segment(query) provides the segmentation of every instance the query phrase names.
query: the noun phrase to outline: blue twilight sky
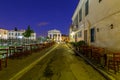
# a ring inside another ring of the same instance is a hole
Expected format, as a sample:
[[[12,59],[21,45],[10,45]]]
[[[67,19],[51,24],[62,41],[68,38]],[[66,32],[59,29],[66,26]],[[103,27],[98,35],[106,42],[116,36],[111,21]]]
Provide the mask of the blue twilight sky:
[[[71,19],[77,5],[79,1],[80,0],[0,0],[0,28],[8,29],[9,30],[13,30],[15,26],[16,27],[19,29],[26,29],[29,24],[33,30],[37,33],[37,36],[42,35],[48,34],[47,33],[47,31],[52,29],[56,29],[60,30],[63,34],[68,34],[69,30],[69,27],[71,23]]]

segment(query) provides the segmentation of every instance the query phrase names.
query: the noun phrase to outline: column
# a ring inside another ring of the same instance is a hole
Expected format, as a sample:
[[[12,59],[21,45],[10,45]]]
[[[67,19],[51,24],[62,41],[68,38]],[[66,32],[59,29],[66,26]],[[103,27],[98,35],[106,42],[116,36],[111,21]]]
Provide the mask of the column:
[[[49,39],[50,38],[50,34],[48,34]]]
[[[57,41],[59,41],[58,38],[58,32],[57,35]]]
[[[53,34],[51,34],[51,39],[53,39]]]
[[[61,33],[60,35],[60,43],[61,41]]]

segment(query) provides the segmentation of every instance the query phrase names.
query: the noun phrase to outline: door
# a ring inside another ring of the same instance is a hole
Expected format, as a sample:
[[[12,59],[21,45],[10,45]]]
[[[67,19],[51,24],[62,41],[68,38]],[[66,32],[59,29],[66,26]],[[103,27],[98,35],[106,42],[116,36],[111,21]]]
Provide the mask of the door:
[[[84,40],[87,44],[87,30],[85,30],[84,33]]]

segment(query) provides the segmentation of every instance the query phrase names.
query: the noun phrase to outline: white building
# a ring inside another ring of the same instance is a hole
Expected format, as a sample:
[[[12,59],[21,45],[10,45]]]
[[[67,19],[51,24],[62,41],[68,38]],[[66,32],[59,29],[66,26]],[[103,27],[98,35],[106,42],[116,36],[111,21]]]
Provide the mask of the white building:
[[[120,51],[120,33],[120,0],[80,0],[78,5],[72,17],[72,21],[73,29],[70,34],[73,38],[73,41],[78,41],[82,40],[86,41],[89,45],[93,45],[95,46],[102,47],[106,48],[110,50],[116,50]]]
[[[7,39],[7,34],[8,30],[2,29],[0,29],[0,39]]]
[[[32,37],[26,38],[24,37],[23,34],[25,31],[26,30],[22,30],[14,31],[16,30],[12,30],[8,31],[8,32],[7,36],[8,34],[8,39],[29,39],[36,40],[36,33],[32,33],[31,36]]]
[[[61,42],[61,32],[58,30],[55,29],[53,30],[48,31],[48,37],[52,40],[56,41],[57,42]]]

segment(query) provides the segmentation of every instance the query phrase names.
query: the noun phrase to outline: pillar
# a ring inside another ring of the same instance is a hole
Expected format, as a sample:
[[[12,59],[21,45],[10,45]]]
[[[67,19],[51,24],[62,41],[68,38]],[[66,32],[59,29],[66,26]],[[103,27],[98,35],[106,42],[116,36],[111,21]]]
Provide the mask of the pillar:
[[[51,39],[53,39],[53,34],[51,34]]]
[[[61,33],[60,35],[60,43],[61,41]]]
[[[50,38],[50,34],[48,34],[49,39]]]
[[[58,38],[58,33],[57,36],[57,41],[59,41]]]

